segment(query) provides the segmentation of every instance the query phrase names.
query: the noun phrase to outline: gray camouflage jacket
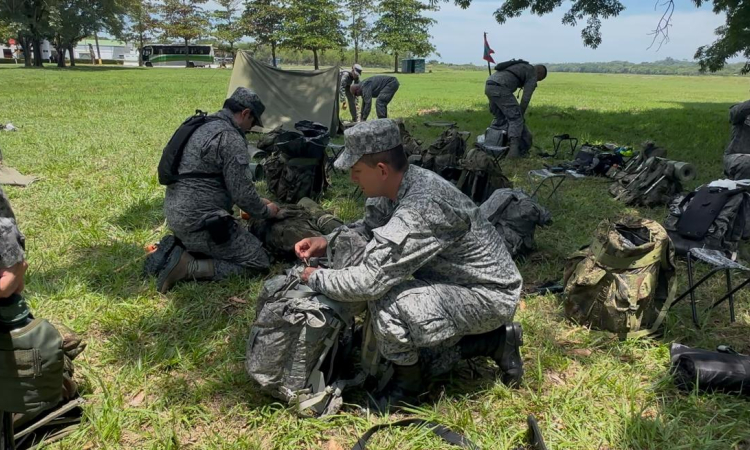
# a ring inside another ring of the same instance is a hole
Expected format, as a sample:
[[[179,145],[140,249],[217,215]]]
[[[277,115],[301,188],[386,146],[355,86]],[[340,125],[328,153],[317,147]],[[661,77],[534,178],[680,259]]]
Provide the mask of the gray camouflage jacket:
[[[250,158],[247,142],[244,135],[234,120],[232,112],[227,109],[223,109],[211,116],[221,119],[207,123],[195,131],[186,145],[178,170],[178,174],[199,173],[208,173],[217,174],[216,178],[186,178],[166,187],[165,213],[169,227],[177,233],[193,232],[203,228],[206,217],[218,215],[231,215],[234,203],[255,218],[267,218],[271,214],[254,187],[253,178],[249,168]]]
[[[361,264],[340,270],[320,269],[312,274],[308,283],[312,288],[338,301],[351,302],[377,300],[395,286],[411,278],[437,283],[454,284],[469,288],[489,301],[518,302],[522,279],[501,238],[472,201],[453,185],[431,171],[411,165],[405,173],[395,202],[383,197],[367,199],[365,219],[348,226],[362,233],[370,239]]]
[[[520,103],[521,109],[525,112],[530,102],[532,96],[537,86],[537,81],[536,70],[533,65],[524,63],[514,65],[503,71],[496,71],[488,77],[486,84],[485,92],[488,96],[494,93],[501,95],[515,92],[518,88],[523,88],[523,95]]]
[[[18,228],[16,222],[15,216],[5,193],[0,188],[0,268],[9,268],[25,260],[25,238]]]
[[[750,154],[750,99],[746,102],[734,105],[730,110],[730,120],[732,127],[731,139],[725,151],[725,155],[738,154]]]
[[[340,75],[340,98],[346,98],[351,95],[349,90],[352,84],[358,84],[360,80],[355,80],[352,76],[351,71],[343,70]]]
[[[363,103],[362,105],[361,118],[362,121],[366,121],[370,112],[372,104],[372,99],[378,97],[383,89],[388,85],[397,79],[395,77],[384,75],[376,75],[368,78],[361,82]]]

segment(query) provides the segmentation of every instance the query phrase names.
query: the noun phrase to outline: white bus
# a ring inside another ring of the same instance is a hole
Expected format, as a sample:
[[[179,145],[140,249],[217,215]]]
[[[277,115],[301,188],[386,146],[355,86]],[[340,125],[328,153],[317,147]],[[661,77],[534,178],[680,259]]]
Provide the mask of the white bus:
[[[166,45],[158,44],[144,46],[142,54],[144,63],[147,67],[162,66],[184,66],[186,57],[185,54],[186,46],[177,44],[168,44]],[[189,65],[197,67],[206,66],[211,67],[214,63],[214,50],[212,45],[188,45],[189,59]]]

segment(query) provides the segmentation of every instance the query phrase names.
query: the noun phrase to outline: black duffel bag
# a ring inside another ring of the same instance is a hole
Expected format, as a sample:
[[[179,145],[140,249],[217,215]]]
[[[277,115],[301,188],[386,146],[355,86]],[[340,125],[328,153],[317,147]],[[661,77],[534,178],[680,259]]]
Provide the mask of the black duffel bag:
[[[717,352],[701,349],[692,348],[679,344],[672,344],[670,351],[672,370],[676,385],[682,390],[689,391],[696,389],[707,392],[712,392],[716,391],[730,393],[738,393],[744,395],[750,395],[750,356],[738,354],[726,346],[718,346]]]

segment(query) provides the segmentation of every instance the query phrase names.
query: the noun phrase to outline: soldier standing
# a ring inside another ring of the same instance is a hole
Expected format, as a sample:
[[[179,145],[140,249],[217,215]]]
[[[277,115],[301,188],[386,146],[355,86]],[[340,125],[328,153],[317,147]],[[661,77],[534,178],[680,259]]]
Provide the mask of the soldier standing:
[[[350,111],[353,123],[357,121],[357,98],[352,94],[350,89],[353,84],[358,84],[363,71],[362,66],[358,64],[354,64],[351,70],[342,71],[340,77],[340,95],[342,103],[342,109],[347,109],[347,102]]]
[[[240,86],[225,102],[222,110],[211,116],[217,120],[211,120],[196,130],[186,144],[178,170],[181,180],[167,186],[164,208],[168,226],[185,247],[177,246],[170,253],[165,267],[158,276],[157,287],[163,294],[179,281],[187,279],[220,280],[230,275],[265,271],[270,265],[269,258],[258,239],[238,224],[231,211],[235,204],[254,218],[274,217],[279,210],[275,204],[259,196],[255,188],[245,134],[255,125],[262,126],[261,117],[265,107],[256,93]],[[198,259],[192,253],[200,253],[209,257]]]
[[[424,387],[421,371],[431,369],[420,364],[420,349],[443,349],[456,360],[487,355],[497,361],[507,384],[518,384],[523,372],[519,348],[522,343],[521,325],[511,323],[519,299],[522,279],[501,238],[472,201],[450,183],[432,172],[409,164],[402,148],[398,126],[393,120],[380,119],[355,126],[345,132],[346,150],[335,162],[336,169],[351,169],[351,179],[360,186],[367,199],[365,219],[348,226],[364,235],[369,241],[361,264],[339,270],[306,268],[302,276],[311,288],[337,301],[367,303],[379,353],[393,365],[394,374],[377,405],[382,410],[386,405],[413,401]],[[295,247],[296,255],[303,259],[325,255],[328,242],[326,236],[303,239]]]

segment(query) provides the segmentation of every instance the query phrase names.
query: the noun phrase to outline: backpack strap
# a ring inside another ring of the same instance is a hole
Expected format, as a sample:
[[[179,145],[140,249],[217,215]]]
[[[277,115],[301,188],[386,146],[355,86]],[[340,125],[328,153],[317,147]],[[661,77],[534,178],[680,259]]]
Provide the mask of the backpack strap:
[[[463,435],[455,432],[444,426],[431,421],[413,418],[390,423],[376,425],[372,427],[363,435],[359,439],[352,450],[365,450],[368,440],[378,431],[385,428],[400,427],[406,427],[414,425],[428,427],[436,435],[445,441],[455,446],[469,449],[478,450],[479,447]]]

